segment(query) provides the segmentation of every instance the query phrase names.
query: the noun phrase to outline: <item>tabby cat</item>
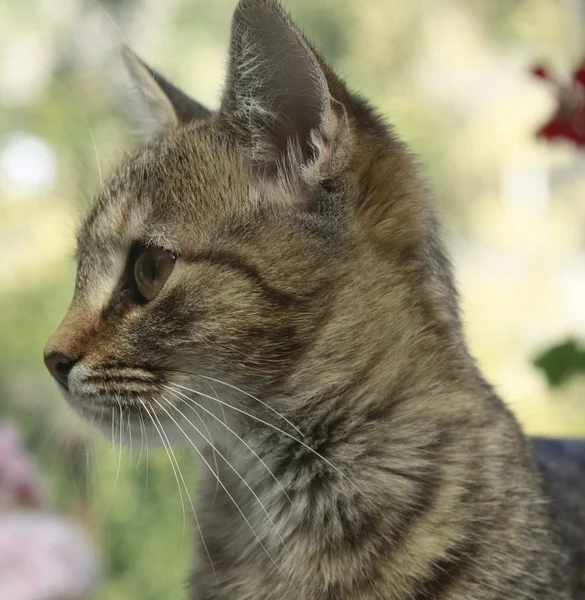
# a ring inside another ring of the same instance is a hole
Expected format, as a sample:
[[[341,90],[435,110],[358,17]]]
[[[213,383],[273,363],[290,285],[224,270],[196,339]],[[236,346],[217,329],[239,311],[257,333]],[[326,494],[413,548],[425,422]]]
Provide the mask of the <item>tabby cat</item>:
[[[196,508],[196,552],[190,595],[199,600],[528,600],[585,598],[585,464],[579,444],[538,441],[542,462],[512,416],[479,371],[464,342],[450,264],[442,246],[427,189],[411,154],[366,102],[348,90],[275,0],[240,0],[234,15],[227,80],[220,108],[213,113],[188,97],[127,50],[125,57],[139,94],[136,100],[149,139],[101,187],[78,233],[76,290],[69,312],[45,349],[45,363],[72,407],[104,428],[146,429],[166,445],[184,442],[199,454],[207,473]]]

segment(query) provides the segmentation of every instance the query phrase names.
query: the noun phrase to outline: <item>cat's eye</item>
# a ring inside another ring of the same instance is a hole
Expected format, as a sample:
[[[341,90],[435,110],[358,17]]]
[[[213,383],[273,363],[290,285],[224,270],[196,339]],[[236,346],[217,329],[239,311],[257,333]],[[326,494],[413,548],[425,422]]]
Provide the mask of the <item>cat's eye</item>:
[[[138,256],[134,264],[134,278],[138,291],[146,301],[151,301],[159,294],[170,275],[173,270],[176,260],[176,254],[160,248],[154,247],[146,247]]]

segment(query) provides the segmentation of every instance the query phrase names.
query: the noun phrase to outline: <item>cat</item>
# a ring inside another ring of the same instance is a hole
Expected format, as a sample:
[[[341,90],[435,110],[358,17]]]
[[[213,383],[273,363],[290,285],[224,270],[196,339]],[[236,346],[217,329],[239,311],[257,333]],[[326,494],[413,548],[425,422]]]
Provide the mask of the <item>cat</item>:
[[[214,112],[197,103],[126,49],[125,59],[137,89],[136,105],[147,139],[103,184],[78,232],[77,277],[72,306],[45,349],[45,362],[71,407],[109,432],[112,425],[147,431],[166,445],[184,442],[196,451],[209,472],[200,485],[195,524],[196,552],[189,594],[199,600],[497,600],[585,599],[585,453],[579,443],[531,442],[479,371],[465,344],[451,268],[440,238],[429,192],[415,158],[370,106],[347,88],[275,0],[241,0],[234,13],[227,78],[220,108]]]

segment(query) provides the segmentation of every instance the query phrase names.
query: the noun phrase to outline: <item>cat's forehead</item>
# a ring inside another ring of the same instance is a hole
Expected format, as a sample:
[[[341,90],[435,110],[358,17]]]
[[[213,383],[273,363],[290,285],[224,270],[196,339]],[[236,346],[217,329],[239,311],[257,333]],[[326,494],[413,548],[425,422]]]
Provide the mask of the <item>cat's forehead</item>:
[[[202,232],[210,220],[225,218],[246,205],[250,195],[249,175],[237,152],[222,138],[200,129],[184,129],[148,144],[126,159],[109,181],[99,192],[89,213],[78,231],[78,244],[101,243],[115,236],[123,242],[139,239],[165,247],[176,245],[188,229],[191,236]]]

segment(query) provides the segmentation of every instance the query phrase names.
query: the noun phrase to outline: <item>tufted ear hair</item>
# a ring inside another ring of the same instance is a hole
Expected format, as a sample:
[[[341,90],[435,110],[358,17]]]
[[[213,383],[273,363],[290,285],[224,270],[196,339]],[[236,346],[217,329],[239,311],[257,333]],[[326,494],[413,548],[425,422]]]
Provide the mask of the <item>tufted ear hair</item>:
[[[334,141],[342,130],[347,129],[347,118],[344,107],[332,98],[324,71],[315,53],[278,2],[271,0],[240,0],[233,17],[228,76],[219,115],[235,129],[242,142],[249,147],[253,164],[269,177],[280,173],[289,178],[302,174],[304,178],[324,175],[330,163]]]
[[[139,127],[138,133],[148,138],[155,136],[169,128],[182,125],[200,119],[205,119],[212,116],[211,111],[189,97],[143,61],[128,47],[123,46],[123,55],[125,64],[134,85],[134,92],[130,108],[133,117]]]

